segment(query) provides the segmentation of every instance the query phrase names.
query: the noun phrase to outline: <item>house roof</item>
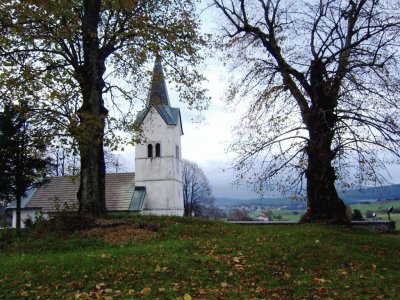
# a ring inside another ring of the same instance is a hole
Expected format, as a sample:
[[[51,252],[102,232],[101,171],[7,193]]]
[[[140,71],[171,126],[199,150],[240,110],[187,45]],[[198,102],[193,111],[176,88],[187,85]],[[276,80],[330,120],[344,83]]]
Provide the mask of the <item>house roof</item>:
[[[25,196],[21,198],[21,208],[24,208],[27,203],[36,190],[36,188],[32,188],[28,190],[27,191]],[[9,210],[16,209],[16,201],[14,201],[5,209]]]
[[[78,202],[76,196],[79,186],[79,178],[67,176],[64,177],[54,177],[50,178],[49,182],[37,189],[26,204],[24,208],[42,208],[42,212],[54,212],[61,211],[65,209],[78,209]],[[134,181],[135,173],[118,173],[116,174],[106,174],[105,183],[106,181],[106,206],[108,211],[128,211],[134,191],[135,184]]]

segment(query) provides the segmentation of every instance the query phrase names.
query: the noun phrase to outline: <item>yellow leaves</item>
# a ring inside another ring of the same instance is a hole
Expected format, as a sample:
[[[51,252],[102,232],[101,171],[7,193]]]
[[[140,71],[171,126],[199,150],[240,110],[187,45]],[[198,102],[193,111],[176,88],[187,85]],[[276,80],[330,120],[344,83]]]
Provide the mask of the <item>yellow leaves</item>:
[[[132,289],[128,289],[130,290],[127,290],[127,294],[130,295],[134,295],[135,293],[136,292]]]
[[[227,288],[229,286],[228,283],[224,282],[221,282],[220,285],[222,288]]]
[[[155,272],[160,273],[167,272],[168,268],[166,267],[162,267],[162,268],[158,265],[157,264],[155,271]]]
[[[338,270],[341,275],[348,275],[348,272],[344,269],[340,269]]]
[[[323,284],[327,282],[330,282],[330,280],[328,280],[321,278],[314,277],[313,279],[314,283]]]
[[[234,262],[239,263],[240,261],[240,259],[238,257],[234,257],[233,260]]]
[[[145,295],[151,294],[152,293],[152,289],[150,287],[146,287],[142,289],[140,293],[140,294]]]
[[[208,293],[203,289],[199,289],[198,292],[200,295],[205,295]]]
[[[78,292],[80,293],[76,293],[74,297],[75,300],[80,299],[92,299],[92,294],[93,293],[89,294],[85,292]]]
[[[21,297],[28,297],[29,295],[30,294],[26,291],[20,291],[19,294]]]
[[[103,283],[99,283],[95,285],[95,289],[97,290],[101,290],[102,289],[106,286],[105,283],[101,282]]]
[[[102,254],[101,257],[103,259],[107,259],[111,257],[109,254]]]
[[[191,295],[187,294],[185,294],[183,298],[185,300],[192,300],[192,299]]]

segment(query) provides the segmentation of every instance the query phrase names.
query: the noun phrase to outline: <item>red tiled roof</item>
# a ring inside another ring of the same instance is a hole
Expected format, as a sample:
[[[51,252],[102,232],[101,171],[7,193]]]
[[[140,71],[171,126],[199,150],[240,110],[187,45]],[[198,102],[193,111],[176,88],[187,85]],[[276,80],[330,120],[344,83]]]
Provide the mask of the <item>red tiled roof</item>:
[[[67,209],[78,209],[78,203],[76,196],[79,186],[79,178],[67,176],[63,177],[54,177],[50,178],[49,182],[37,189],[25,206],[25,208],[36,208],[41,207],[43,212],[55,212]],[[124,211],[128,210],[134,191],[135,186],[134,181],[135,173],[118,173],[116,174],[106,174],[106,202],[107,210],[112,211]]]

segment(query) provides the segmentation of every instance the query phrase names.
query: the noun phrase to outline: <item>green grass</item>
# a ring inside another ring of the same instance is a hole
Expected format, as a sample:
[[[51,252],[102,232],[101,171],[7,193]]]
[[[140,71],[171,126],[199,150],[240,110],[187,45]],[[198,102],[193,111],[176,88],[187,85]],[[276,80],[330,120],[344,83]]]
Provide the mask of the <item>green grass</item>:
[[[185,218],[134,217],[129,217],[134,223],[157,228],[157,235],[149,240],[118,245],[111,245],[106,242],[80,238],[76,235],[66,238],[38,236],[25,230],[20,238],[9,237],[9,242],[0,253],[0,299],[15,299],[19,297],[49,299],[111,297],[115,299],[176,299],[190,296],[195,299],[399,299],[400,291],[398,280],[400,276],[400,234],[380,235],[360,229],[353,230],[337,227],[303,225],[299,226],[241,226],[218,222]]]

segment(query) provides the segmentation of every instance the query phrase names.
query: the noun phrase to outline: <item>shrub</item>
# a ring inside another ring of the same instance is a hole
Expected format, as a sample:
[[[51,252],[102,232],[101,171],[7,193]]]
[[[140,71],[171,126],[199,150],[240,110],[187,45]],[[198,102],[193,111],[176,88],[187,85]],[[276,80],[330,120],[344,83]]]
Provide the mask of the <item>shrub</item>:
[[[252,219],[253,218],[249,217],[246,211],[242,209],[235,209],[235,210],[231,212],[228,216],[228,221],[251,221]]]
[[[366,211],[366,216],[365,214],[366,218],[373,218],[373,212],[371,210],[367,210],[369,211]]]
[[[80,230],[89,229],[95,227],[95,219],[93,216],[75,213],[76,212],[67,212],[63,211],[65,212],[58,213],[52,216],[48,219],[39,219],[33,226],[39,234],[45,234],[47,233],[54,234],[61,237],[65,237],[70,235],[75,232]]]
[[[357,221],[363,221],[364,219],[364,218],[361,211],[359,209],[355,209],[352,214],[352,220]]]

